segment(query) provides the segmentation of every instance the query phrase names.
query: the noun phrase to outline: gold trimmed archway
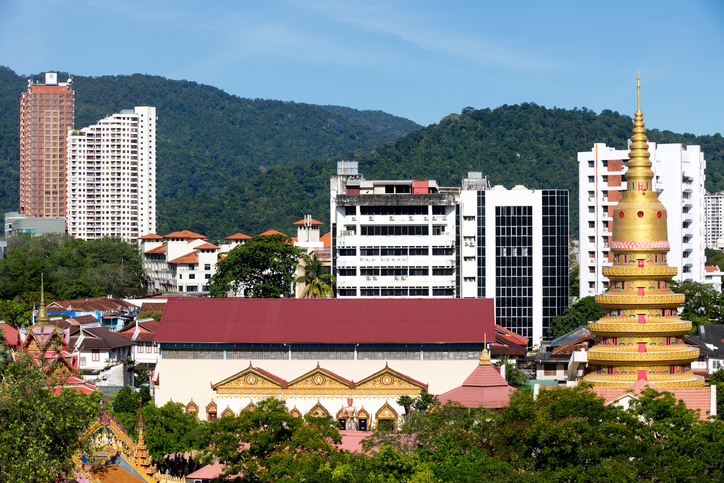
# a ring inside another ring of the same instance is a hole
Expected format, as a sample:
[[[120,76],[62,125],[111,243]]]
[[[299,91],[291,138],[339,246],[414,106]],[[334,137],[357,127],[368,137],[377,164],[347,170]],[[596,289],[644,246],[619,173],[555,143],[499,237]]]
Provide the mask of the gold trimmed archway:
[[[229,406],[227,404],[227,408],[222,412],[221,417],[231,417],[235,416],[235,413],[231,410]]]
[[[318,400],[316,404],[312,407],[308,413],[309,414],[315,417],[330,417],[331,415],[327,409],[322,405],[321,404],[319,400]]]
[[[379,428],[380,421],[392,421],[392,430],[395,431],[397,430],[398,415],[396,410],[386,401],[384,405],[376,412],[375,417],[375,427]]]
[[[290,412],[291,415],[296,418],[300,418],[302,417],[302,413],[297,409],[296,404],[293,409]]]
[[[187,404],[185,409],[187,413],[194,413],[198,417],[199,410],[199,406],[191,399],[191,401]]]
[[[211,421],[216,419],[218,413],[218,409],[216,404],[213,400],[205,407],[207,415],[207,421]]]

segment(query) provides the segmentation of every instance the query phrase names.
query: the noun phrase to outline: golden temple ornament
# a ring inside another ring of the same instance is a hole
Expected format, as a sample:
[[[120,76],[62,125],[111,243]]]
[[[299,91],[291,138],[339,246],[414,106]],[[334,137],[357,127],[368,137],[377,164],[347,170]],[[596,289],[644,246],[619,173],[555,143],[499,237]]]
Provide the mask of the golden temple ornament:
[[[684,296],[670,291],[670,282],[678,270],[667,265],[668,242],[666,209],[658,199],[640,103],[640,78],[637,78],[637,103],[626,178],[626,189],[614,210],[611,249],[613,256],[613,267],[603,268],[603,274],[609,278],[609,291],[594,298],[603,310],[604,316],[588,326],[596,337],[596,345],[588,351],[589,372],[583,379],[597,386],[626,387],[642,379],[662,388],[704,386],[704,378],[691,373],[691,362],[699,356],[699,350],[686,346],[684,339],[692,324],[679,319],[677,309],[684,301]]]

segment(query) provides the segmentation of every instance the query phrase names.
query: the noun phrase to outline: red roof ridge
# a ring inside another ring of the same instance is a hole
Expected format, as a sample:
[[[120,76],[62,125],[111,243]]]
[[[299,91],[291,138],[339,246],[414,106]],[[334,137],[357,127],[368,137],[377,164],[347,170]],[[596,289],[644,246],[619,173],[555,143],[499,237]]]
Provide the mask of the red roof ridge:
[[[143,253],[147,254],[164,253],[165,253],[166,249],[166,245],[165,243],[159,246],[148,250]]]
[[[200,239],[205,240],[209,239],[206,236],[192,232],[188,230],[184,230],[180,231],[174,232],[164,236],[163,238],[177,238],[196,239]]]
[[[140,239],[163,239],[163,237],[154,233],[150,233],[137,238]]]
[[[287,236],[287,235],[276,230],[270,229],[272,230],[268,230],[258,235],[258,236],[262,236],[279,235]]]
[[[192,252],[187,254],[170,261],[166,262],[169,263],[197,263],[199,262],[196,250]]]
[[[199,249],[219,249],[219,247],[214,245],[207,242],[201,245],[194,247],[198,250]]]
[[[313,226],[317,226],[325,224],[321,222],[313,219],[311,219],[311,225]],[[305,225],[306,221],[307,220],[303,219],[294,223],[292,224],[294,225]]]
[[[708,272],[715,272],[719,271],[719,267],[717,266],[705,266],[705,271]]]
[[[224,239],[229,240],[235,240],[245,239],[249,239],[253,238],[240,232],[233,235],[229,236]]]

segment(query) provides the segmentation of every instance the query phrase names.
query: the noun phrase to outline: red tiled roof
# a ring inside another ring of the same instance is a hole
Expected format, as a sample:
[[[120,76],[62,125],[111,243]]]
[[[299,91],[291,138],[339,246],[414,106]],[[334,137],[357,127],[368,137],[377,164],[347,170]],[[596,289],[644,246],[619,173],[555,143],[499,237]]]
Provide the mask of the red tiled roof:
[[[199,262],[198,257],[195,250],[194,252],[193,252],[185,255],[184,255],[168,262],[166,263],[187,263],[192,264],[197,263]]]
[[[156,338],[156,342],[258,343],[482,343],[484,339],[493,340],[494,334],[493,299],[262,299],[230,298],[224,299],[191,298],[168,300]],[[365,330],[348,330],[352,327]]]
[[[529,342],[529,339],[517,334],[514,332],[499,325],[495,327],[497,335],[499,335],[505,340],[523,346],[527,346]]]
[[[463,383],[460,387],[448,391],[438,396],[438,400],[444,403],[448,401],[455,401],[466,407],[471,408],[484,407],[497,409],[507,406],[510,400],[511,393],[516,390],[508,385],[506,381],[496,369],[490,365],[478,365]]]
[[[55,301],[51,303],[47,306],[49,312],[56,311],[67,311],[71,308],[75,311],[82,311],[93,312],[97,311],[104,312],[117,310],[119,306],[130,309],[137,309],[137,306],[120,299],[115,299],[104,297],[97,297],[95,298]]]
[[[205,240],[209,239],[206,236],[192,232],[187,230],[182,231],[174,232],[164,236],[163,238],[174,238],[195,239],[200,239]]]
[[[257,236],[281,235],[288,236],[276,230],[269,230],[264,232]]]
[[[694,410],[699,412],[700,419],[706,420],[711,409],[711,387],[692,387],[670,388],[661,388],[652,383],[642,379],[627,387],[595,387],[591,389],[600,397],[603,397],[606,405],[612,403],[626,394],[631,390],[634,396],[638,396],[647,387],[660,392],[669,392],[678,400],[683,400],[687,408]]]
[[[325,224],[316,220],[312,219],[311,221],[311,225],[313,226],[317,226]],[[303,225],[305,224],[305,220],[304,219],[297,222],[293,223],[293,225]]]
[[[166,246],[167,245],[163,244],[159,246],[148,250],[143,253],[147,254],[150,254],[165,253],[166,249]]]
[[[134,345],[134,344],[118,334],[110,331],[107,327],[101,326],[102,327],[86,328],[82,329],[85,337],[82,343],[82,349],[112,349]],[[72,326],[71,331],[70,346],[74,346],[80,335],[80,326]]]
[[[163,239],[163,237],[159,235],[153,233],[149,233],[149,234],[139,237],[139,239],[143,239],[148,240],[155,239],[153,240]]]
[[[97,323],[98,319],[92,315],[81,315],[83,316],[78,316],[66,319],[73,325],[81,325],[91,323]]]
[[[329,248],[331,248],[331,232],[328,232],[320,237],[320,241],[323,242],[323,246]]]
[[[19,334],[18,330],[5,323],[0,324],[0,332],[2,332],[5,337],[6,341],[8,347],[16,347],[18,340],[18,334]]]
[[[717,266],[705,266],[705,271],[708,272],[717,272],[719,271],[719,267]]]
[[[253,238],[249,236],[241,233],[237,233],[235,234],[225,238],[227,240],[248,240]]]
[[[201,245],[194,247],[197,249],[219,249],[219,247],[211,244],[209,243],[205,243]]]
[[[166,304],[165,302],[161,303],[153,302],[142,302],[141,308],[139,312],[160,311],[162,312],[164,309]]]

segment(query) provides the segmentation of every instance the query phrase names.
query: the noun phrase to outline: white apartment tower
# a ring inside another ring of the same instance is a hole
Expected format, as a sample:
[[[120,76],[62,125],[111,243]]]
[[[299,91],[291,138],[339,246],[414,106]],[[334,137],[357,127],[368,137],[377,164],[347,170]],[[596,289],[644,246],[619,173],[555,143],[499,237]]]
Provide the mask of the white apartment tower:
[[[718,192],[720,193],[708,194],[705,195],[706,217],[706,248],[722,250],[724,246],[724,192]]]
[[[496,323],[540,344],[553,318],[568,306],[568,192],[563,190],[531,190],[521,186],[508,190],[501,186],[491,187],[481,173],[470,173],[461,187],[441,187],[434,181],[366,180],[359,176],[355,162],[340,162],[338,173],[331,181],[332,270],[337,279],[336,290],[338,297],[408,297],[491,298],[495,300]]]
[[[73,132],[68,138],[67,182],[68,186],[67,223],[68,233],[78,238],[89,240],[106,236],[135,240],[145,233],[156,233],[156,108],[143,106],[125,110],[100,120],[97,124]]]
[[[668,221],[668,236],[671,247],[668,264],[679,269],[675,280],[705,282],[705,191],[704,187],[706,162],[699,146],[683,146],[679,144],[659,144],[648,142],[658,199],[666,206]],[[610,249],[613,209],[621,198],[626,182],[625,172],[628,159],[628,150],[618,150],[596,142],[591,152],[578,152],[579,171],[580,297],[600,294],[608,289],[608,279],[602,275],[602,267],[612,266],[612,253]]]

